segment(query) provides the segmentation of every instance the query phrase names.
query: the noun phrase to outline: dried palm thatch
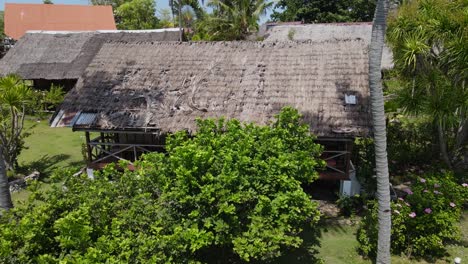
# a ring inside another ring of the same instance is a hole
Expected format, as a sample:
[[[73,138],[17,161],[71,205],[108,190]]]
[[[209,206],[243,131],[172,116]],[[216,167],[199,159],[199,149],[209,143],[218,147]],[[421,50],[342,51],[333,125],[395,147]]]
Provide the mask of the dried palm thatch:
[[[25,79],[38,79],[55,80],[78,79],[81,75],[104,42],[120,41],[121,42],[129,41],[133,42],[164,41],[177,41],[179,38],[179,30],[168,30],[146,31],[106,31],[84,32],[62,32],[46,31],[30,32],[24,35],[0,62],[0,75],[6,75],[10,73],[14,73],[19,75]]]
[[[242,121],[266,125],[282,107],[292,106],[298,109],[312,128],[313,132],[321,136],[362,136],[369,133],[370,118],[368,108],[368,64],[366,43],[359,40],[312,42],[210,42],[184,43],[174,42],[105,42],[73,89],[68,94],[57,112],[53,126],[72,125],[75,130],[133,130],[167,132],[182,130],[195,131],[195,118],[236,118]],[[346,104],[346,98],[353,98]]]
[[[372,29],[372,22],[359,22],[357,23],[330,23],[308,24],[283,24],[275,25],[273,24],[269,25],[265,33],[265,40],[270,42],[294,40],[302,41],[306,40],[319,41],[348,40],[357,39],[361,39],[368,44],[370,45]],[[391,69],[393,66],[393,58],[391,50],[388,46],[385,46],[382,58],[382,69]]]

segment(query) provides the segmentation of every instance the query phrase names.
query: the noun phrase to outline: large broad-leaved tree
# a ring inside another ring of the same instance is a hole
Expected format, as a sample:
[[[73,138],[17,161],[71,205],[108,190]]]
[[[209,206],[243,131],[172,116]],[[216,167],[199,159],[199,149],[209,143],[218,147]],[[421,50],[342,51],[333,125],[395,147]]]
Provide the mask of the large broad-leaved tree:
[[[381,61],[385,38],[386,30],[386,21],[389,5],[389,0],[378,0],[375,12],[372,30],[371,42],[369,52],[369,83],[371,98],[371,106],[372,112],[375,153],[377,181],[378,215],[378,228],[377,263],[386,264],[390,263],[391,222],[390,191],[387,151],[386,120],[385,116],[381,69]]]
[[[155,14],[156,10],[155,2],[152,0],[132,0],[122,4],[114,10],[115,12],[117,28],[122,29],[129,30],[152,29],[157,28],[159,21]]]
[[[375,0],[343,0],[339,1],[319,0],[279,0],[275,6],[276,8],[271,17],[275,21],[280,21],[284,22],[291,21],[301,21],[305,23],[319,23],[342,22],[351,22],[372,21],[375,8]]]
[[[303,185],[318,179],[318,169],[324,167],[324,162],[319,158],[322,150],[307,126],[302,124],[297,111],[287,107],[278,115],[276,121],[267,126],[243,124],[236,120],[199,120],[196,134],[191,136],[183,131],[170,136],[167,142],[167,153],[154,153],[146,155],[137,163],[135,171],[118,171],[112,165],[95,174],[95,179],[91,180],[86,176],[75,176],[57,173],[58,179],[64,186],[57,184],[45,195],[33,194],[28,205],[10,210],[10,214],[0,219],[0,263],[56,263],[60,262],[85,263],[247,263],[282,263],[301,256],[303,262],[314,263],[313,246],[318,246],[319,220],[320,215],[317,205],[303,189]]]
[[[91,0],[92,5],[109,5],[113,7],[116,25],[118,29],[127,30],[134,30],[153,29],[158,28],[159,24],[159,20],[156,16],[156,5],[155,1],[151,0]]]

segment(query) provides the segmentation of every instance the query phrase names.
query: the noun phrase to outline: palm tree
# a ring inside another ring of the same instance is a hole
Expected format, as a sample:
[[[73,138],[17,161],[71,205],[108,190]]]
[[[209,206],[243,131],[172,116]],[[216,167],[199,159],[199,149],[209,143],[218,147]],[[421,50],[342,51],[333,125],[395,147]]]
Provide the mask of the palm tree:
[[[250,34],[258,29],[258,21],[262,15],[265,15],[268,10],[273,7],[273,2],[266,0],[236,0],[232,1],[220,0],[209,0],[208,5],[214,9],[213,14],[207,22],[206,25],[208,34],[212,36],[212,40],[238,40],[245,39]]]
[[[175,13],[178,17],[178,24],[180,32],[180,35],[179,40],[182,41],[183,39],[183,30],[182,32],[183,24],[182,26],[183,19],[184,13],[183,15],[182,7],[187,6],[191,7],[193,10],[197,19],[201,19],[204,17],[205,13],[204,9],[199,4],[198,0],[169,0],[169,6],[171,10],[173,21]],[[200,1],[204,6],[204,0]]]
[[[388,12],[389,0],[378,0],[374,17],[369,55],[369,82],[371,97],[371,106],[373,119],[375,150],[376,161],[377,183],[378,213],[378,239],[377,258],[376,262],[384,264],[390,263],[391,221],[390,196],[390,190],[388,166],[387,151],[387,142],[384,104],[381,75],[381,61],[386,29],[386,19]]]

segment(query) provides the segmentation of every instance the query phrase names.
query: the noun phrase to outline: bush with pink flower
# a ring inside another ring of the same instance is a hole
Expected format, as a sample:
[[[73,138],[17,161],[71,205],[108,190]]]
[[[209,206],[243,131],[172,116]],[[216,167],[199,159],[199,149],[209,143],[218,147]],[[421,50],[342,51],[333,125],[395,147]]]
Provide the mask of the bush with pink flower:
[[[409,189],[405,190],[406,196],[398,199],[392,203],[392,239],[391,248],[393,254],[404,254],[408,256],[430,258],[440,257],[444,254],[447,243],[459,241],[461,237],[459,223],[462,209],[468,198],[468,189],[462,184],[456,183],[450,174],[444,175],[426,175],[415,180]],[[375,256],[377,245],[377,202],[371,202],[367,214],[363,219],[357,234],[359,245],[358,249],[365,256]]]

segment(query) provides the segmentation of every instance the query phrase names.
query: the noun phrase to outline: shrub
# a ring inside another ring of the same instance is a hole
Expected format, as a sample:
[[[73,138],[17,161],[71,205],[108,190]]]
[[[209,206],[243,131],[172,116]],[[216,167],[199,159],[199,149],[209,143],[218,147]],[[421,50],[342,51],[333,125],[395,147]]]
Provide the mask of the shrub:
[[[319,212],[317,206],[303,190],[300,184],[312,182],[319,176],[315,168],[325,165],[318,158],[322,149],[308,133],[308,126],[300,125],[297,111],[287,108],[280,113],[276,122],[269,126],[243,125],[235,120],[228,121],[198,120],[198,133],[192,138],[182,131],[168,138],[166,154],[154,153],[145,156],[136,165],[136,171],[118,172],[114,166],[108,166],[103,171],[95,173],[95,180],[90,180],[86,176],[74,177],[67,173],[62,186],[55,186],[53,190],[45,194],[34,192],[28,205],[11,210],[8,215],[0,219],[0,262],[28,263],[32,262],[121,263],[239,263],[249,261],[269,262],[291,250],[306,247],[301,237],[306,227],[313,246],[317,245]]]
[[[406,190],[407,194],[406,198],[400,198],[391,204],[392,212],[392,238],[391,249],[393,254],[403,254],[410,256],[429,258],[442,256],[445,252],[445,246],[448,242],[455,241],[459,241],[461,237],[459,226],[459,222],[462,208],[468,197],[468,192],[465,184],[461,185],[455,182],[451,174],[444,175],[427,175],[416,180],[411,187]],[[359,249],[362,254],[369,256],[375,256],[377,244],[377,220],[378,212],[376,203],[372,202],[369,206],[368,214],[364,217],[357,234],[357,238],[359,243]]]
[[[340,209],[341,213],[345,216],[349,216],[358,214],[362,209],[365,204],[366,199],[367,201],[367,197],[364,193],[364,195],[355,195],[350,197],[346,196],[340,196],[340,198],[336,201],[337,205]]]

